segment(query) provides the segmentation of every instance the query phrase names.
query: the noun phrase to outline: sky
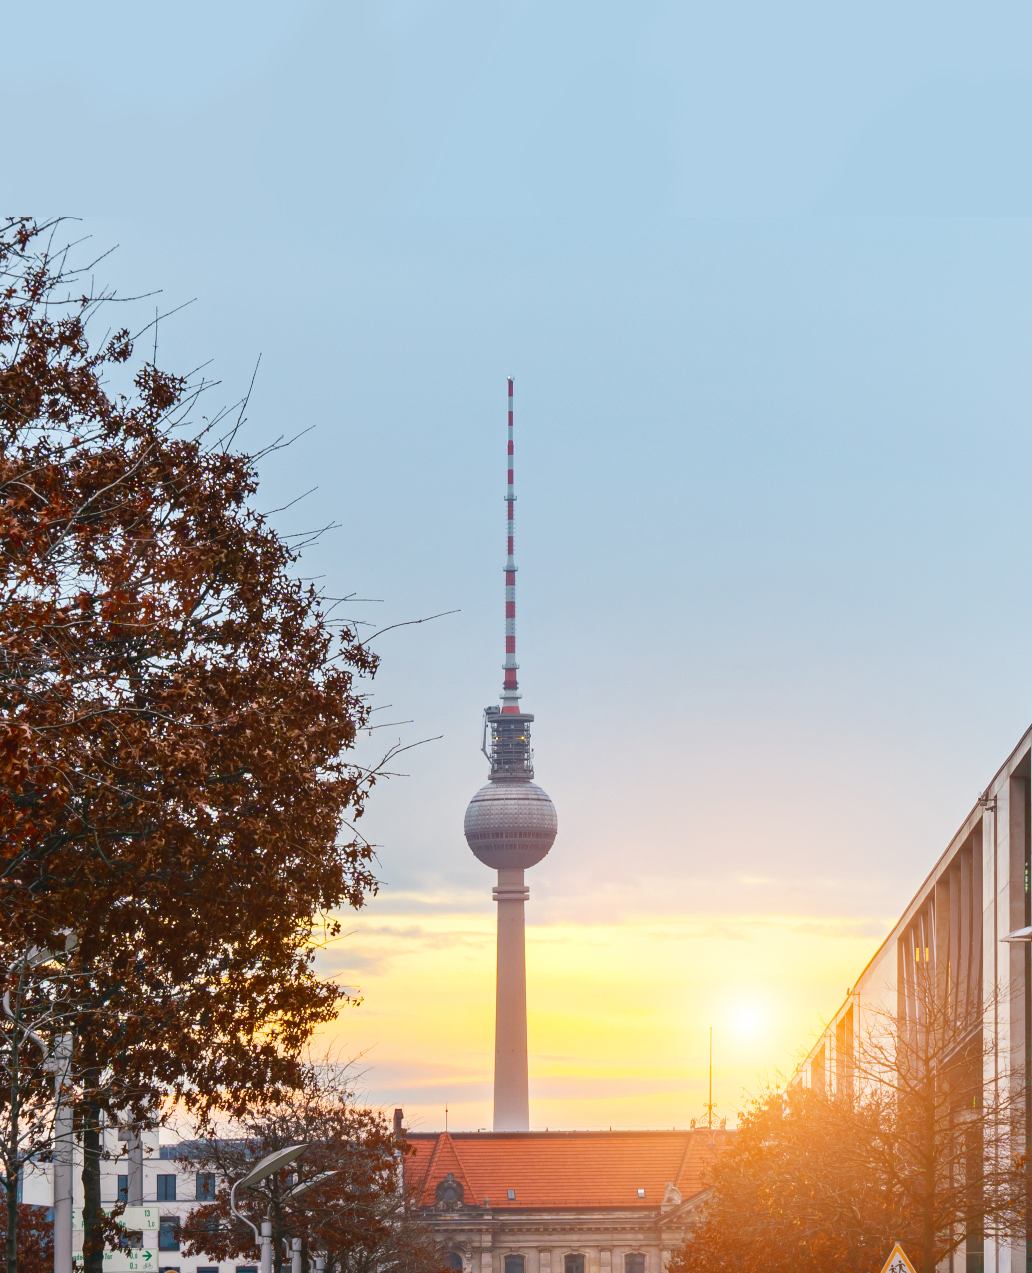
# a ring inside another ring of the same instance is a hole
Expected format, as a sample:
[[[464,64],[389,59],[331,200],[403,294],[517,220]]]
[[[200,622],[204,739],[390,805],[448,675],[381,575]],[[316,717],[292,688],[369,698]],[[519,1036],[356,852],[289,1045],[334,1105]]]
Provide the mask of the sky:
[[[319,963],[359,998],[321,1042],[355,1058],[364,1092],[424,1128],[490,1127],[494,957],[491,877],[462,840],[464,806],[485,778],[479,720],[501,687],[505,376],[515,376],[519,656],[524,707],[533,712],[537,775],[559,810],[555,848],[527,877],[532,1125],[575,1128],[683,1126],[704,1113],[711,1025],[715,1113],[732,1121],[744,1098],[792,1063],[838,1004],[1031,718],[1030,443],[1032,11],[1016,4],[638,4],[298,3],[6,5],[4,209],[74,217],[102,281],[143,299],[125,308],[134,319],[192,302],[160,325],[160,362],[217,377],[212,403],[238,399],[259,364],[243,444],[303,435],[263,463],[262,508],[287,532],[337,523],[305,556],[304,569],[374,628],[451,612],[378,638],[377,729],[359,753],[412,742],[363,819],[384,886]]]

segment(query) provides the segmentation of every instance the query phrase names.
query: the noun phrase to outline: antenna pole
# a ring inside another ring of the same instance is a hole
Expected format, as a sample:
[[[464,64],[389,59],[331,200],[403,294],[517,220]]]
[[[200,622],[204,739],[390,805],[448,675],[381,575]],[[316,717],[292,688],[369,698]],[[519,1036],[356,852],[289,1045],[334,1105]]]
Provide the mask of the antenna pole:
[[[517,674],[515,620],[516,615],[515,580],[516,566],[514,558],[514,449],[513,422],[513,377],[507,379],[508,395],[508,417],[507,486],[505,498],[507,506],[507,551],[505,571],[505,656],[501,714],[518,714],[520,710]]]

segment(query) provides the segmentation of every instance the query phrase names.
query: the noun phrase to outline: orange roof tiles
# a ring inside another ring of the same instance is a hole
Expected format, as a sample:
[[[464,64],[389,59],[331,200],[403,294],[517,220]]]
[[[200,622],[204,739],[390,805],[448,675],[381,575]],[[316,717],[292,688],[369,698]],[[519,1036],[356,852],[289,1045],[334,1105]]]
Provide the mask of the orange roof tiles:
[[[405,1158],[405,1180],[417,1206],[433,1207],[436,1187],[450,1170],[463,1185],[465,1205],[482,1206],[486,1196],[492,1209],[539,1207],[620,1207],[654,1209],[661,1204],[668,1182],[673,1182],[686,1200],[705,1187],[705,1171],[734,1132],[697,1130],[678,1132],[586,1132],[411,1134],[408,1139],[414,1152]],[[509,1189],[516,1191],[514,1201],[507,1198]]]

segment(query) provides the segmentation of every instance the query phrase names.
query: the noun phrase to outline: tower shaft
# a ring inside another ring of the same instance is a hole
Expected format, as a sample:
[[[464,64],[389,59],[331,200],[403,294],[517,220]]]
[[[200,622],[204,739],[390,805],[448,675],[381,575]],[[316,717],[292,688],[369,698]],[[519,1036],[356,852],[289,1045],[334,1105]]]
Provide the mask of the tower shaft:
[[[498,885],[492,890],[497,906],[496,1024],[495,1031],[494,1112],[493,1131],[529,1131],[529,1099],[525,943],[525,903],[530,893],[524,882],[524,870],[511,868],[498,870]]]

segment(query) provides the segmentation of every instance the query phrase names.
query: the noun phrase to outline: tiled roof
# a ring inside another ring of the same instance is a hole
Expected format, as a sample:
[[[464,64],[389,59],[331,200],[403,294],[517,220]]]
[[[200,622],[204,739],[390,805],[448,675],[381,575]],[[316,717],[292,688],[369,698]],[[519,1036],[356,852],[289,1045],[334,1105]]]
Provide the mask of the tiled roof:
[[[407,1137],[414,1152],[405,1157],[405,1182],[417,1206],[433,1207],[436,1187],[450,1170],[464,1186],[466,1205],[482,1206],[486,1197],[492,1209],[539,1207],[623,1207],[653,1210],[661,1205],[668,1183],[673,1182],[685,1200],[704,1189],[706,1169],[734,1132],[697,1130],[668,1132],[413,1133]],[[515,1190],[515,1200],[508,1199],[508,1190]]]

